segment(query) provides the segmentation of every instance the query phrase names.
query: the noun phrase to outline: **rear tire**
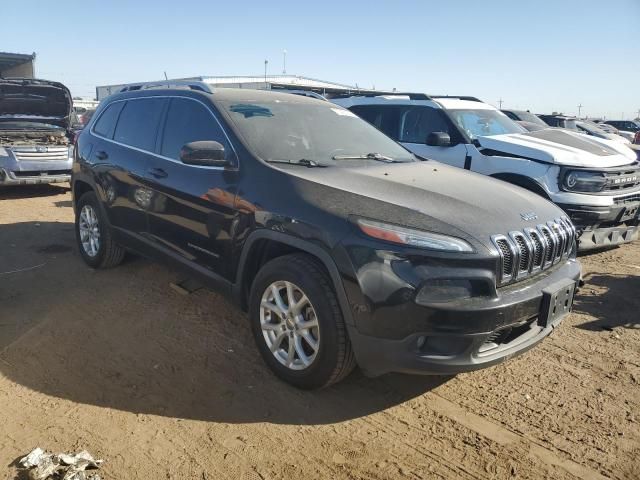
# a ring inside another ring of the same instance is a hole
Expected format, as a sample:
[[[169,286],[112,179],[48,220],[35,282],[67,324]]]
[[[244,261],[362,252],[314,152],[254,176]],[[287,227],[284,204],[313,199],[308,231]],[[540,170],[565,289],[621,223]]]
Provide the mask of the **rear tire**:
[[[110,227],[107,222],[95,192],[87,192],[80,197],[77,204],[75,226],[76,238],[81,256],[88,265],[93,268],[110,268],[119,265],[125,256],[125,250],[114,241]]]
[[[354,369],[356,362],[338,301],[328,276],[315,259],[305,254],[291,254],[271,260],[260,269],[252,285],[249,303],[249,313],[253,335],[263,359],[278,377],[299,388],[314,389],[326,387],[343,379]]]

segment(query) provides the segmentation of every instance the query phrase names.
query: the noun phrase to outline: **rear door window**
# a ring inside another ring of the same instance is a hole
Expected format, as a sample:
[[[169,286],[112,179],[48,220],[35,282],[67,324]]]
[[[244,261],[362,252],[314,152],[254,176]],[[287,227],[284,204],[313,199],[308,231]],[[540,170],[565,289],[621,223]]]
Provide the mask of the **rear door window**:
[[[95,133],[108,139],[112,139],[116,123],[119,115],[124,105],[124,102],[115,102],[106,107],[106,108],[96,123],[93,129]]]
[[[202,104],[193,100],[178,98],[173,98],[170,104],[164,128],[163,138],[161,144],[161,155],[176,160],[180,160],[180,151],[185,144],[195,141],[215,141],[221,143],[225,148],[227,159],[231,153],[231,149],[222,129],[209,110]]]
[[[128,100],[123,108],[117,123],[115,131],[114,140],[118,142],[150,152],[154,152],[158,130],[159,122],[166,100],[161,98],[141,98],[143,99]]]

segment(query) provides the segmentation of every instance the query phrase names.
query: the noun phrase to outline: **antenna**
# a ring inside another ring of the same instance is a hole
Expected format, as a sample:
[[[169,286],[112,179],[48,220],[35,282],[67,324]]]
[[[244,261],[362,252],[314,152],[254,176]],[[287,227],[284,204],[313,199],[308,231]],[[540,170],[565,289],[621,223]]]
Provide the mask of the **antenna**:
[[[583,107],[583,106],[581,103],[577,106],[578,110],[578,118],[582,117],[581,116],[581,111]]]
[[[502,110],[503,99],[501,97],[498,102],[499,104],[499,109]]]
[[[165,80],[169,80],[168,79],[166,71],[164,71],[164,74]]]
[[[287,51],[285,48],[283,51],[283,72],[282,70],[283,75],[286,75],[286,59]]]
[[[264,61],[264,78],[265,84],[267,81],[267,71],[268,61],[266,58]]]

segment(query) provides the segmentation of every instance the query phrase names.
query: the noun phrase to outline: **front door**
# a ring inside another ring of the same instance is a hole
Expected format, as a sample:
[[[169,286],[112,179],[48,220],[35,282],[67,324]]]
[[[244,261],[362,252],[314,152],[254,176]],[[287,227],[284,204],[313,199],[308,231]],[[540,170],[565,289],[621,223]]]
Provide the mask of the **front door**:
[[[231,265],[229,258],[231,254],[231,228],[235,215],[234,204],[236,192],[237,168],[208,167],[183,164],[180,159],[180,151],[185,144],[195,141],[212,140],[224,145],[227,157],[237,167],[237,160],[228,139],[210,108],[198,100],[183,97],[170,99],[158,148],[158,155],[150,161],[147,171],[147,183],[154,191],[148,208],[149,230],[151,239],[161,247],[184,260],[197,263],[226,278],[231,277],[227,265]]]

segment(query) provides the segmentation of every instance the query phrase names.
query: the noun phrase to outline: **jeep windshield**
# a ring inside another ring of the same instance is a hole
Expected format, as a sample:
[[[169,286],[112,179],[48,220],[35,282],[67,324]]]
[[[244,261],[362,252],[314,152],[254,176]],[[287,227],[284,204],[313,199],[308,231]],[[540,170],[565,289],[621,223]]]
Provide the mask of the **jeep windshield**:
[[[448,109],[447,111],[455,123],[472,139],[484,136],[491,136],[507,134],[522,133],[526,132],[526,130],[502,113],[491,109]]]
[[[352,166],[376,161],[395,162],[408,162],[417,161],[413,155],[381,132],[348,110],[326,102],[301,103],[296,99],[290,102],[281,99],[277,99],[255,103],[243,103],[224,101],[219,102],[230,117],[252,152],[261,159],[268,162],[297,164],[309,166],[347,165]]]

